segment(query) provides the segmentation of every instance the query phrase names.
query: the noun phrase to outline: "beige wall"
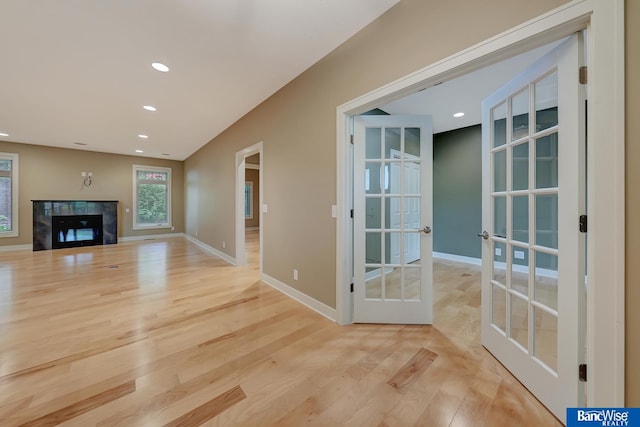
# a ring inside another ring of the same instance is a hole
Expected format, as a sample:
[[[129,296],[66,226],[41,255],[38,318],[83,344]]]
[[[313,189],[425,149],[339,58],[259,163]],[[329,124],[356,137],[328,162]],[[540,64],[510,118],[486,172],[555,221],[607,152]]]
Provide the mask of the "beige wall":
[[[234,204],[234,175],[235,152],[260,141],[264,141],[263,172],[264,203],[269,207],[263,218],[265,273],[292,286],[331,307],[335,307],[335,221],[331,216],[331,205],[336,203],[336,176],[335,123],[336,107],[343,103],[562,4],[562,0],[548,0],[532,2],[513,2],[509,0],[447,2],[443,1],[403,0],[380,19],[373,23],[289,84],[185,161],[186,181],[186,231],[219,250],[235,257],[234,226],[234,210],[227,207]],[[299,270],[299,280],[293,284],[291,279],[294,267]],[[227,242],[226,249],[222,249],[222,241]]]
[[[640,192],[638,188],[640,181],[640,116],[640,84],[637,79],[640,74],[640,51],[637,44],[640,39],[640,2],[636,0],[627,0],[625,4],[626,28],[625,32],[626,90],[626,211],[626,342],[626,406],[640,407],[640,365],[636,362],[640,361],[640,311],[637,307],[640,303],[640,271],[636,264],[640,258]]]
[[[335,308],[335,222],[330,215],[336,196],[335,114],[337,106],[563,4],[566,0],[515,1],[509,0],[491,0],[480,2],[473,0],[441,1],[402,0],[399,4],[300,76],[185,161],[187,178],[186,207],[186,231],[218,249],[235,256],[233,240],[234,227],[233,201],[234,152],[259,141],[264,141],[263,174],[264,202],[269,206],[262,225],[264,236],[264,272],[330,306]],[[633,188],[640,181],[640,172],[632,169],[640,159],[640,148],[635,143],[640,137],[637,117],[640,113],[637,97],[637,83],[628,81],[627,92],[628,237],[627,244],[627,266],[640,257],[640,224],[630,220],[640,218],[640,193]],[[627,361],[640,361],[640,310],[632,310],[640,301],[640,272],[628,270],[627,278]],[[640,36],[637,1],[627,1],[627,76],[637,76],[640,72],[636,42]],[[640,367],[630,362],[626,370],[627,406],[640,406]],[[299,269],[299,281],[292,281],[293,268]],[[227,241],[227,249],[222,249],[222,241]]]
[[[32,244],[32,207],[31,200],[42,199],[83,200],[119,200],[118,229],[118,237],[171,233],[168,229],[137,231],[132,230],[132,213],[125,213],[125,208],[131,208],[132,200],[132,164],[172,167],[172,191],[173,205],[172,218],[176,233],[184,231],[183,162],[84,151],[5,142],[0,141],[0,152],[19,153],[19,237],[0,239],[0,246]],[[91,171],[93,175],[93,183],[88,188],[82,184],[81,171]]]

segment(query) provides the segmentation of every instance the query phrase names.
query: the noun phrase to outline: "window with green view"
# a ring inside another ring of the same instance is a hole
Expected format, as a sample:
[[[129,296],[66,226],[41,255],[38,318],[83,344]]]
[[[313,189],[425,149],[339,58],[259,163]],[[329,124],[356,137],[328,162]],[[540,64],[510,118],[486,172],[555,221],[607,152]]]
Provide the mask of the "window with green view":
[[[158,228],[166,228],[171,227],[171,168],[134,165],[134,218],[133,229]]]

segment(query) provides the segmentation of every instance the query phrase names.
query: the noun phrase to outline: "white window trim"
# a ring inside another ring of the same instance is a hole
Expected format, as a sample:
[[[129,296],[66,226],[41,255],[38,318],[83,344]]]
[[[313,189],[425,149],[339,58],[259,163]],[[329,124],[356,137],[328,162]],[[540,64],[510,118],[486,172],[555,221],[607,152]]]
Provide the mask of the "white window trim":
[[[133,175],[132,198],[133,198],[132,209],[133,216],[132,223],[132,229],[137,230],[160,229],[173,228],[172,223],[172,169],[164,167],[143,165],[135,165],[134,163],[132,177]],[[138,224],[137,220],[138,214],[138,209],[137,172],[139,171],[150,171],[154,172],[167,173],[167,220],[165,223],[143,224]]]
[[[12,164],[11,176],[12,182],[12,198],[11,202],[12,212],[12,216],[11,220],[12,224],[12,231],[0,232],[0,238],[9,237],[17,237],[19,234],[19,211],[18,207],[19,201],[18,192],[19,186],[18,182],[19,172],[19,155],[16,153],[0,153],[0,159],[11,160]]]

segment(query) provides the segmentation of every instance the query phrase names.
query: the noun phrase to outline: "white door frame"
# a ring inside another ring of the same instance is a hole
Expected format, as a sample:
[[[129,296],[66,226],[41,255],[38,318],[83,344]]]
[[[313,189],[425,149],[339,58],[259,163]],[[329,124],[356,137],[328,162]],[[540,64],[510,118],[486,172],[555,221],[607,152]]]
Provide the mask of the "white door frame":
[[[587,384],[588,406],[624,407],[625,271],[625,209],[624,60],[624,0],[575,0],[540,16],[337,107],[337,168],[336,311],[338,324],[352,323],[353,301],[350,291],[352,255],[351,250],[351,208],[352,166],[349,162],[350,117],[446,80],[459,76],[587,28],[587,40],[589,79],[586,95],[590,101],[588,112],[588,206],[589,222],[587,270],[589,285],[587,293],[587,360],[589,377]]]
[[[235,159],[236,172],[235,209],[235,231],[236,265],[241,266],[246,265],[247,261],[245,245],[245,185],[246,177],[245,173],[246,163],[246,158],[256,154],[260,154],[259,181],[259,202],[258,207],[254,206],[254,216],[258,211],[259,219],[259,235],[260,247],[259,251],[260,267],[260,274],[263,270],[263,231],[264,227],[263,218],[263,197],[264,179],[263,181],[264,168],[263,143],[262,141],[236,152]]]

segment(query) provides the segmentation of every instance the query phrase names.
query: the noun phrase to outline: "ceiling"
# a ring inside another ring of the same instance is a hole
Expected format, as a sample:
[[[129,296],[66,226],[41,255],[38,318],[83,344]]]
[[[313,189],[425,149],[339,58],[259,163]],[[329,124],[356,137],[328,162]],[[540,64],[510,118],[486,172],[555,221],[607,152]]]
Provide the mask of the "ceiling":
[[[399,0],[109,0],[53,1],[0,0],[0,134],[0,140],[122,154],[183,160],[294,78],[394,5]],[[152,62],[162,62],[171,69],[166,74],[151,68]],[[153,112],[143,110],[145,104],[158,108]]]
[[[431,115],[433,122],[433,132],[438,133],[469,126],[481,123],[481,101],[531,65],[544,54],[558,45],[562,41],[558,41],[497,63],[490,66],[462,76],[381,106],[378,108],[390,114],[416,114]],[[463,112],[464,116],[456,118],[453,114]]]

